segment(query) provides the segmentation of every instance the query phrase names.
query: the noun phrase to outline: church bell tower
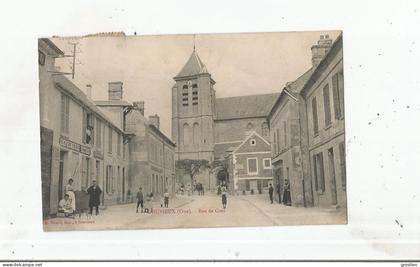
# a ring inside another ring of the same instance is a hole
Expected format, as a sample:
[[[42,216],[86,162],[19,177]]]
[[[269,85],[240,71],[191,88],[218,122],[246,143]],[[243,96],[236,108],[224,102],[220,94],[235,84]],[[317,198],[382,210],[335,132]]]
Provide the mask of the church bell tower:
[[[214,88],[215,82],[212,78],[206,67],[201,60],[194,47],[194,49],[188,60],[179,73],[174,77],[175,83],[172,89],[172,138],[176,143],[176,160],[184,159],[207,160],[210,162],[214,160],[214,129],[215,107],[215,92]]]

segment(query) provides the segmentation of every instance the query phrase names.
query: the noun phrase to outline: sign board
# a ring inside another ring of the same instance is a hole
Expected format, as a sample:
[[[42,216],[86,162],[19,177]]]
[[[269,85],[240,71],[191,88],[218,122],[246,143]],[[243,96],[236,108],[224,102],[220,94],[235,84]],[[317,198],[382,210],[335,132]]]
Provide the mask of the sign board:
[[[91,153],[91,148],[87,146],[84,146],[75,142],[74,142],[63,136],[60,136],[59,143],[62,147],[84,154],[89,156]]]

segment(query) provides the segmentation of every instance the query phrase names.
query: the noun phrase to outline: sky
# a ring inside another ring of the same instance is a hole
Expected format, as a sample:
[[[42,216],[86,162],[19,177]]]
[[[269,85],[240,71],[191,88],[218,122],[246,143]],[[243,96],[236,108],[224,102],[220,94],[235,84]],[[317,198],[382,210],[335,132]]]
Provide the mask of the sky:
[[[77,43],[76,54],[75,77],[66,76],[84,91],[87,83],[92,85],[92,100],[106,100],[108,96],[108,82],[123,81],[123,99],[130,102],[137,101],[145,101],[145,116],[158,114],[160,118],[161,129],[167,136],[171,137],[171,89],[174,84],[173,77],[177,75],[184,65],[193,51],[194,43],[199,56],[216,82],[215,89],[217,98],[224,97],[280,92],[286,83],[296,79],[311,67],[311,48],[319,39],[320,35],[328,34],[334,40],[339,34],[338,30],[317,32],[255,33],[176,35],[162,35],[90,37],[56,37],[51,40],[68,55],[72,55],[73,43]],[[70,72],[72,59],[68,57],[56,59],[56,65],[64,72]]]

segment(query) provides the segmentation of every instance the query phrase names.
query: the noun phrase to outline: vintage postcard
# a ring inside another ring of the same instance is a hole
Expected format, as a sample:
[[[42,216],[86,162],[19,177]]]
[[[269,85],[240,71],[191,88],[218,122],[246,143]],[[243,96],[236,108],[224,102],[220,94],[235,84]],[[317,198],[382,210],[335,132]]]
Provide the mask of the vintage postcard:
[[[321,31],[317,32],[252,33],[139,36],[118,32],[94,34],[81,37],[53,37],[38,39],[40,113],[42,201],[43,225],[45,231],[181,228],[347,224],[345,126],[343,56],[343,35],[341,31]]]

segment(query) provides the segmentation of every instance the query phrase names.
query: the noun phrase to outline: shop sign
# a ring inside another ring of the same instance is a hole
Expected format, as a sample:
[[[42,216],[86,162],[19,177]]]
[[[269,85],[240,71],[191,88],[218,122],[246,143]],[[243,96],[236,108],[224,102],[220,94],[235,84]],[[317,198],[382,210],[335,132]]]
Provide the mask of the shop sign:
[[[61,136],[60,135],[59,144],[63,147],[89,156],[91,154],[91,150],[90,147],[82,145],[72,141],[65,137]]]

